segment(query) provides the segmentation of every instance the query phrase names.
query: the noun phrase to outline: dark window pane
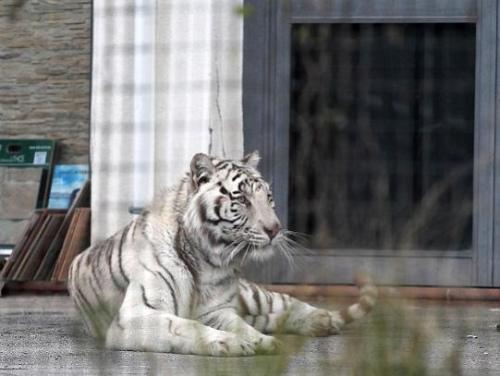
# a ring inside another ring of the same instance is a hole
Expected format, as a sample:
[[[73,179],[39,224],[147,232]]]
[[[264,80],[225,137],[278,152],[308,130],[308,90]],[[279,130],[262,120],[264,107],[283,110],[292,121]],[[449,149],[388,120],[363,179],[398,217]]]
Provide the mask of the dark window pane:
[[[358,249],[404,249],[455,250],[471,248],[472,223],[475,60],[475,24],[297,24],[292,27],[292,41],[289,228],[311,235],[311,246],[321,248]]]

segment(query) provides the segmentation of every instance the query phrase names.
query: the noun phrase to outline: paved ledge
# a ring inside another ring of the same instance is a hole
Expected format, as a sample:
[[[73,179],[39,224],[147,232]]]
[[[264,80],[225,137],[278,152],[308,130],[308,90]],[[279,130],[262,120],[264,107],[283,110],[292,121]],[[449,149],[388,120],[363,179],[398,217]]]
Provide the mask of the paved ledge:
[[[377,286],[379,290],[379,297],[383,299],[388,298],[425,299],[434,300],[457,301],[467,300],[488,301],[500,301],[500,288],[471,288],[449,287],[403,287]],[[296,296],[315,297],[321,296],[326,297],[355,297],[359,296],[359,290],[356,286],[344,285],[304,285],[276,284],[265,286],[271,290]]]
[[[380,299],[387,299],[399,298],[410,299],[421,299],[451,301],[473,300],[478,301],[500,301],[500,288],[471,288],[449,287],[402,287],[378,286]],[[312,285],[300,284],[295,285],[287,284],[272,284],[265,286],[270,290],[293,295],[311,298],[323,297],[336,298],[355,298],[359,296],[359,290],[356,286],[348,285],[320,285],[316,284]],[[25,294],[67,294],[66,282],[41,281],[32,281],[22,282],[10,281],[6,282],[0,281],[0,296],[12,294],[14,295]]]

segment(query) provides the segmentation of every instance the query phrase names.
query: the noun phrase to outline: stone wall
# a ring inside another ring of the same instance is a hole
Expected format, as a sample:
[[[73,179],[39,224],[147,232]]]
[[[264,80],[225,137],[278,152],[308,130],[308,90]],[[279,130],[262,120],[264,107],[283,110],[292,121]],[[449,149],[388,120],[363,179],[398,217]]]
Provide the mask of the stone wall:
[[[55,138],[59,144],[59,156],[56,163],[88,163],[89,147],[89,105],[91,46],[91,0],[0,0],[0,138]]]

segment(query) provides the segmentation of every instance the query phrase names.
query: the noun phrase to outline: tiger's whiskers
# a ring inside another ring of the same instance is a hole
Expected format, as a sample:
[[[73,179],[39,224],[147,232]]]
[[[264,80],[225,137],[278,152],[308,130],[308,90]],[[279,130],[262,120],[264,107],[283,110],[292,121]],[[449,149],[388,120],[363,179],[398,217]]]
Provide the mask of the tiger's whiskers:
[[[282,232],[279,236],[278,240],[276,243],[276,247],[280,253],[284,256],[287,261],[289,266],[291,269],[295,269],[296,265],[293,255],[294,254],[296,250],[291,240],[286,236],[286,232]],[[299,243],[294,242],[298,245]]]
[[[226,258],[225,261],[225,265],[228,266],[238,255],[245,247],[245,243],[243,238],[238,238],[232,242],[227,246],[224,248],[223,252],[228,251],[232,248],[232,249],[229,254]]]

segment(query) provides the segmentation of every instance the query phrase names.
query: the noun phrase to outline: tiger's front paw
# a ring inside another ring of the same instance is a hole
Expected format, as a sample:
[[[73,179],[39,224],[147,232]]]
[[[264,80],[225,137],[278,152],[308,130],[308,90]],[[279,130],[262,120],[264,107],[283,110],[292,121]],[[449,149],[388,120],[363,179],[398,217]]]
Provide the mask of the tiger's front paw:
[[[255,355],[257,347],[255,343],[251,341],[244,338],[233,335],[229,335],[222,338],[219,338],[212,340],[208,343],[209,355],[216,356],[248,356]]]
[[[282,348],[282,342],[272,336],[265,335],[261,335],[252,341],[255,346],[256,352],[258,354],[265,354],[267,355],[276,354],[280,352]]]
[[[302,324],[299,330],[301,335],[316,336],[327,336],[337,334],[340,332],[341,323],[338,316],[335,312],[331,312],[323,309],[317,309],[308,315],[302,322]]]

